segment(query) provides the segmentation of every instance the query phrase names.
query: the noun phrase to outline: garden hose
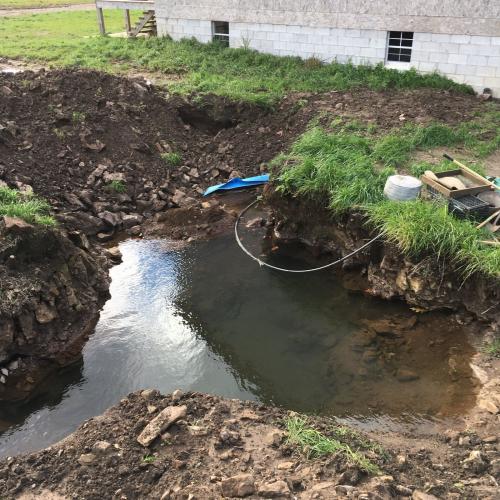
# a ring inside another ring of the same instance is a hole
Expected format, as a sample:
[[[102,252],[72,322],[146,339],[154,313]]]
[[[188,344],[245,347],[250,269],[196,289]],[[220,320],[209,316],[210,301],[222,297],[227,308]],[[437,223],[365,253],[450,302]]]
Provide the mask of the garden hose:
[[[236,241],[245,254],[258,263],[262,267],[266,267],[278,271],[292,273],[306,273],[320,271],[334,266],[341,263],[360,252],[371,245],[378,240],[385,234],[382,232],[359,248],[345,256],[328,264],[315,268],[300,270],[295,270],[278,267],[263,261],[251,253],[243,244],[238,233],[238,229],[241,219],[246,213],[250,209],[257,204],[261,200],[257,199],[243,209],[236,220],[234,229]]]

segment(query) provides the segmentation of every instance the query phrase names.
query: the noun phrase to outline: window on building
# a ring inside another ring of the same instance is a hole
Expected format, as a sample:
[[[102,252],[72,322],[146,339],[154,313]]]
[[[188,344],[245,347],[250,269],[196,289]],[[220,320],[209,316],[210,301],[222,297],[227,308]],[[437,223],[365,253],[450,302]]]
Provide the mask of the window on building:
[[[390,31],[388,34],[388,40],[387,61],[404,62],[410,62],[411,58],[414,32]]]
[[[220,43],[225,46],[229,47],[229,23],[222,21],[212,21],[212,40]]]

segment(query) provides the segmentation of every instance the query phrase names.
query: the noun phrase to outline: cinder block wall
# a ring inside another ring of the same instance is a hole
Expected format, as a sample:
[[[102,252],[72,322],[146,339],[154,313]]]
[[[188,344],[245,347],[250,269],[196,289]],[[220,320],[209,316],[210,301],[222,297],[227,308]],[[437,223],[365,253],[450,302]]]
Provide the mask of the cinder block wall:
[[[279,55],[294,55],[306,58],[315,56],[326,62],[334,60],[341,62],[351,61],[355,64],[370,64],[385,63],[388,30],[415,32],[411,63],[390,63],[390,67],[395,67],[402,70],[414,67],[421,72],[437,71],[458,82],[470,84],[479,93],[487,86],[500,98],[500,1],[482,0],[415,0],[411,3],[395,0],[312,0],[305,2],[298,0],[160,0],[156,0],[156,10],[159,35],[169,35],[175,40],[194,37],[203,43],[212,40],[212,20],[228,21],[230,25],[230,46],[235,47],[246,46],[264,52]]]

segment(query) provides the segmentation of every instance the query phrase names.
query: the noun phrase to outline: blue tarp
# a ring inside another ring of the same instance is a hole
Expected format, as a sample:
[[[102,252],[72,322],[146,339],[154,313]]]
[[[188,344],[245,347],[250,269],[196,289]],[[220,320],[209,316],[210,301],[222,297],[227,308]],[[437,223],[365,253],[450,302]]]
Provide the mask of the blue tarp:
[[[223,191],[251,187],[263,184],[269,182],[269,174],[264,174],[258,176],[250,177],[242,179],[240,178],[234,178],[229,181],[225,183],[209,187],[204,193],[204,197],[218,191]]]

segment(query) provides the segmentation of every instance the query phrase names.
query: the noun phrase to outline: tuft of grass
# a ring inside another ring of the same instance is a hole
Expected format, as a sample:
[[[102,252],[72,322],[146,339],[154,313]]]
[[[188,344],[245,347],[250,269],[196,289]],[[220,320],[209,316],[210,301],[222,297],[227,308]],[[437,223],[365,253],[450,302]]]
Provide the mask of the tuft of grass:
[[[490,355],[496,357],[500,357],[500,338],[495,338],[491,343],[487,344],[484,348],[484,352],[485,352]]]
[[[145,463],[153,463],[156,461],[156,457],[153,455],[148,454],[143,456],[142,461]]]
[[[166,152],[168,153],[163,153],[160,155],[163,161],[172,167],[179,166],[182,162],[182,157],[180,153],[174,152]]]
[[[330,208],[338,214],[357,206],[362,206],[379,201],[383,196],[383,190],[387,177],[395,171],[389,168],[376,172],[373,167],[375,162],[372,157],[373,147],[370,139],[349,133],[329,134],[317,127],[305,133],[292,147],[290,154],[281,158],[283,168],[278,178],[279,184],[278,191],[291,192],[299,196],[328,198]]]
[[[50,206],[46,201],[31,195],[23,195],[18,191],[4,187],[0,187],[0,216],[18,217],[29,223],[47,226],[52,226],[56,224],[55,219],[49,215]]]
[[[375,90],[394,89],[412,89],[426,87],[472,93],[471,87],[455,83],[439,74],[418,74],[414,69],[404,72],[386,68],[381,64],[374,66],[357,66],[335,62],[324,64],[316,58],[303,60],[298,57],[281,57],[257,52],[246,47],[236,49],[224,47],[216,43],[202,44],[192,39],[174,41],[168,38],[148,38],[126,39],[99,36],[94,12],[75,11],[6,18],[0,24],[0,57],[17,58],[60,66],[84,67],[110,71],[137,69],[163,73],[169,81],[169,90],[183,94],[198,93],[203,94],[212,93],[267,106],[272,106],[289,92],[320,92],[334,90],[345,90],[363,87]],[[106,15],[106,25],[110,32],[123,31],[123,19],[118,11],[108,11]]]
[[[302,452],[309,458],[317,458],[329,455],[340,455],[349,463],[357,466],[362,470],[369,474],[376,474],[380,473],[379,467],[368,459],[360,450],[354,450],[347,444],[338,439],[341,436],[333,430],[333,432],[337,437],[329,437],[319,431],[310,425],[307,418],[299,416],[290,416],[285,421],[286,430],[288,443],[299,447]]]
[[[55,128],[54,127],[53,132],[56,136],[58,139],[63,140],[66,136],[66,135],[65,131],[59,128]]]
[[[86,115],[82,112],[77,111],[73,111],[72,116],[72,122],[75,123],[82,123],[85,121]]]
[[[123,193],[127,191],[127,187],[125,182],[120,180],[113,180],[106,186],[108,189],[117,193]]]

